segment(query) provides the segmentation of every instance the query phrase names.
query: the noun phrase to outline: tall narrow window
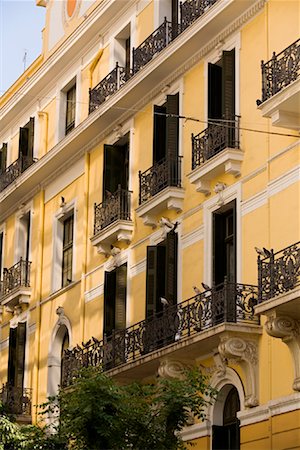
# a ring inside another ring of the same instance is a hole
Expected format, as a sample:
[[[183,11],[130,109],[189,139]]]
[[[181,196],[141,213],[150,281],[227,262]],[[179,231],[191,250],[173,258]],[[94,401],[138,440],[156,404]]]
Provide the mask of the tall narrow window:
[[[240,423],[237,417],[237,414],[240,410],[240,402],[238,393],[236,388],[232,386],[227,396],[224,404],[222,421],[222,425],[213,425],[212,430],[212,450],[220,450],[225,448],[229,450],[240,450]]]
[[[31,215],[30,211],[29,211],[19,218],[19,224],[18,247],[17,254],[18,252],[18,257],[23,259],[24,260],[29,261],[30,257],[30,251],[31,219]]]
[[[74,129],[75,125],[76,100],[76,85],[75,83],[66,93],[66,123],[65,134],[67,134],[72,130]]]
[[[154,117],[153,140],[153,163],[156,163],[167,157],[173,159],[178,156],[178,144],[179,128],[178,124],[179,104],[179,94],[167,95],[167,102],[161,106],[154,105]]]
[[[216,211],[213,215],[213,281],[216,286],[224,282],[225,276],[228,282],[236,282],[236,203],[233,201]]]
[[[28,166],[32,164],[33,153],[34,137],[34,118],[30,118],[29,122],[25,126],[20,128],[19,141],[19,158],[22,158],[22,170],[25,170]]]
[[[73,238],[74,218],[74,214],[72,214],[64,220],[63,225],[63,239],[62,262],[62,287],[66,286],[72,282],[72,277],[73,255]]]
[[[161,301],[161,297],[165,298],[170,306],[177,303],[177,245],[178,247],[177,235],[174,231],[170,231],[165,240],[156,246],[147,246],[147,268],[146,291],[146,317],[148,318],[163,310],[163,305]]]
[[[105,272],[104,297],[104,333],[108,337],[112,335],[113,331],[122,330],[126,328],[126,297],[127,275],[127,264],[124,264],[110,272]]]
[[[109,197],[116,192],[119,186],[123,189],[128,190],[129,164],[129,133],[128,133],[120,139],[116,144],[112,145],[104,145],[104,165],[103,188],[103,201]]]
[[[7,144],[3,142],[2,147],[0,150],[0,174],[4,172],[6,168],[7,162]]]
[[[8,372],[8,383],[13,386],[23,389],[24,377],[25,352],[26,336],[26,323],[19,323],[16,328],[10,328],[9,343],[9,349]]]

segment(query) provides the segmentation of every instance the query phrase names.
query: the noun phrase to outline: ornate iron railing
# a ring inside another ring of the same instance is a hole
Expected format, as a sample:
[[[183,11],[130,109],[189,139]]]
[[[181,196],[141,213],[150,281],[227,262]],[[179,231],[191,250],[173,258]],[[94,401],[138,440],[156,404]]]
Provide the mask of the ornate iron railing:
[[[131,191],[125,190],[119,186],[116,192],[108,196],[102,203],[94,205],[94,235],[95,235],[109,225],[117,220],[131,220],[130,209]]]
[[[66,351],[64,357],[62,383],[63,387],[70,385],[73,379],[83,367],[95,366],[107,370],[137,359],[151,352],[168,345],[173,344],[195,334],[225,322],[252,324],[259,324],[259,320],[254,314],[254,307],[257,303],[257,286],[232,283],[225,283],[175,305],[166,307],[163,311],[151,317],[123,330],[114,332],[110,337],[100,341],[94,338],[82,345]]]
[[[31,262],[20,258],[19,262],[14,265],[8,269],[6,268],[3,269],[3,279],[0,285],[0,298],[1,300],[10,294],[17,289],[23,287],[30,287],[30,270]]]
[[[275,253],[272,248],[268,256],[264,258],[258,257],[258,276],[259,298],[259,303],[277,296],[285,292],[287,292],[293,289],[300,284],[300,241]]]
[[[294,81],[300,77],[300,38],[278,54],[274,52],[272,57],[268,62],[264,63],[264,61],[261,62],[262,78],[262,100],[263,102],[277,93]]]
[[[93,112],[96,109],[112,95],[125,84],[125,83],[130,77],[130,73],[123,67],[119,66],[117,61],[115,68],[92,89],[89,90],[89,113]]]
[[[198,18],[206,12],[217,0],[187,0],[180,4],[180,31],[183,31],[189,26]]]
[[[139,204],[141,204],[149,199],[164,189],[169,186],[181,187],[181,164],[182,156],[175,157],[165,157],[160,161],[155,164],[150,168],[144,172],[139,171]]]
[[[240,145],[239,138],[240,133],[239,116],[235,116],[234,118],[215,121],[210,121],[208,127],[203,131],[197,135],[192,134],[192,170],[199,166],[223,150],[228,147],[239,149]]]
[[[172,40],[173,36],[171,23],[165,18],[164,22],[149,36],[136,48],[133,48],[133,73],[136,73],[150,61],[169,44]]]
[[[28,168],[35,162],[37,161],[37,159],[30,156],[21,156],[9,166],[6,168],[4,172],[0,173],[0,192],[2,191],[14,181]]]
[[[7,383],[3,385],[2,389],[0,391],[0,397],[1,401],[4,406],[7,413],[20,416],[20,415],[27,416],[31,416],[32,400],[32,389],[13,386]]]

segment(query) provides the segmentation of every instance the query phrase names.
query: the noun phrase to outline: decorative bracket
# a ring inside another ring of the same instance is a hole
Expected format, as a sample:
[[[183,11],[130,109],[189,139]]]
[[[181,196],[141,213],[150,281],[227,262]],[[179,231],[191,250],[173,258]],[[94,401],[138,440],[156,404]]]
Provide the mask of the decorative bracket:
[[[280,316],[276,317],[276,313],[274,313],[273,316],[269,316],[267,321],[265,325],[266,330],[269,335],[276,338],[280,338],[288,347],[291,353],[292,358],[294,366],[294,370],[295,376],[293,384],[293,389],[296,391],[300,391],[300,322],[288,316]]]

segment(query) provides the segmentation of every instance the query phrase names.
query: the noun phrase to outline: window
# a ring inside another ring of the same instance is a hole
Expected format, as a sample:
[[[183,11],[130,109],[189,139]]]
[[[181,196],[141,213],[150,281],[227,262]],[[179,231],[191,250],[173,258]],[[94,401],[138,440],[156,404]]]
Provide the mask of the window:
[[[22,158],[22,170],[25,170],[32,162],[33,156],[34,134],[34,118],[31,117],[29,121],[25,126],[20,128],[19,141],[19,158]]]
[[[2,146],[2,148],[0,150],[0,174],[4,172],[6,172],[5,171],[7,164],[7,143],[3,143]]]
[[[146,318],[148,318],[162,311],[163,311],[163,305],[160,299],[162,297],[168,301],[169,305],[173,305],[177,303],[177,250],[178,242],[177,233],[170,231],[164,241],[155,246],[147,246],[147,253],[146,296]]]
[[[66,286],[72,282],[72,276],[73,254],[73,237],[74,219],[74,215],[72,214],[63,221],[63,238],[62,261],[62,287]]]
[[[65,332],[62,339],[61,354],[61,365],[60,384],[63,379],[65,367],[64,366],[64,355],[65,351],[69,348],[69,334],[67,329],[64,325],[65,331]]]
[[[75,125],[76,102],[76,84],[74,84],[66,93],[66,121],[65,134],[67,135],[70,131],[74,129]]]
[[[228,282],[236,282],[236,203],[235,200],[213,213],[213,282],[216,286],[224,282],[225,276]]]
[[[29,210],[19,218],[18,223],[18,230],[17,237],[18,237],[16,253],[18,261],[21,257],[23,260],[30,261],[30,249],[31,227],[31,214]]]
[[[126,298],[127,276],[127,264],[124,264],[109,272],[105,272],[104,291],[104,334],[108,337],[110,337],[114,331],[122,330],[126,328]]]
[[[104,145],[104,164],[103,187],[103,201],[109,197],[116,192],[119,186],[124,190],[128,190],[129,164],[129,133],[128,133],[120,139],[113,145]]]
[[[131,56],[131,33],[130,29],[132,28],[130,23],[115,37],[114,46],[114,61],[118,62],[119,66],[125,68],[125,74],[127,80],[130,76]]]
[[[19,323],[16,328],[10,328],[9,341],[9,349],[8,372],[8,384],[18,388],[23,389],[24,378],[25,356],[26,332],[26,323]]]
[[[158,163],[164,158],[168,157],[174,160],[178,157],[179,121],[177,117],[172,117],[172,115],[178,116],[179,112],[179,95],[178,93],[174,95],[168,95],[166,103],[161,106],[154,105],[154,117],[153,140],[153,163]]]
[[[172,38],[176,37],[178,33],[179,8],[179,0],[165,0],[161,1],[155,2],[155,10],[157,19],[156,23],[155,28],[159,27],[163,22],[166,17],[169,22],[171,22],[172,28]]]
[[[239,421],[237,418],[237,412],[240,411],[240,402],[238,393],[236,388],[232,387],[229,392],[227,396],[224,404],[223,413],[223,425],[212,425],[212,450],[220,450],[225,448],[229,450],[240,450],[240,426]]]

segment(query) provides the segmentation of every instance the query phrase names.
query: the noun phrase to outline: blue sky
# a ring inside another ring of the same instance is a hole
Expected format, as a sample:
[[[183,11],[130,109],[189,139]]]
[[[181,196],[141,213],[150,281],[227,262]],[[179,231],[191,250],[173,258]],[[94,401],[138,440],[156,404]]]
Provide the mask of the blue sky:
[[[42,48],[42,32],[45,22],[45,8],[36,6],[35,0],[0,0],[0,96],[4,93],[24,71],[24,63],[23,59],[25,50],[27,51],[27,55],[26,68],[32,63],[41,52]]]

